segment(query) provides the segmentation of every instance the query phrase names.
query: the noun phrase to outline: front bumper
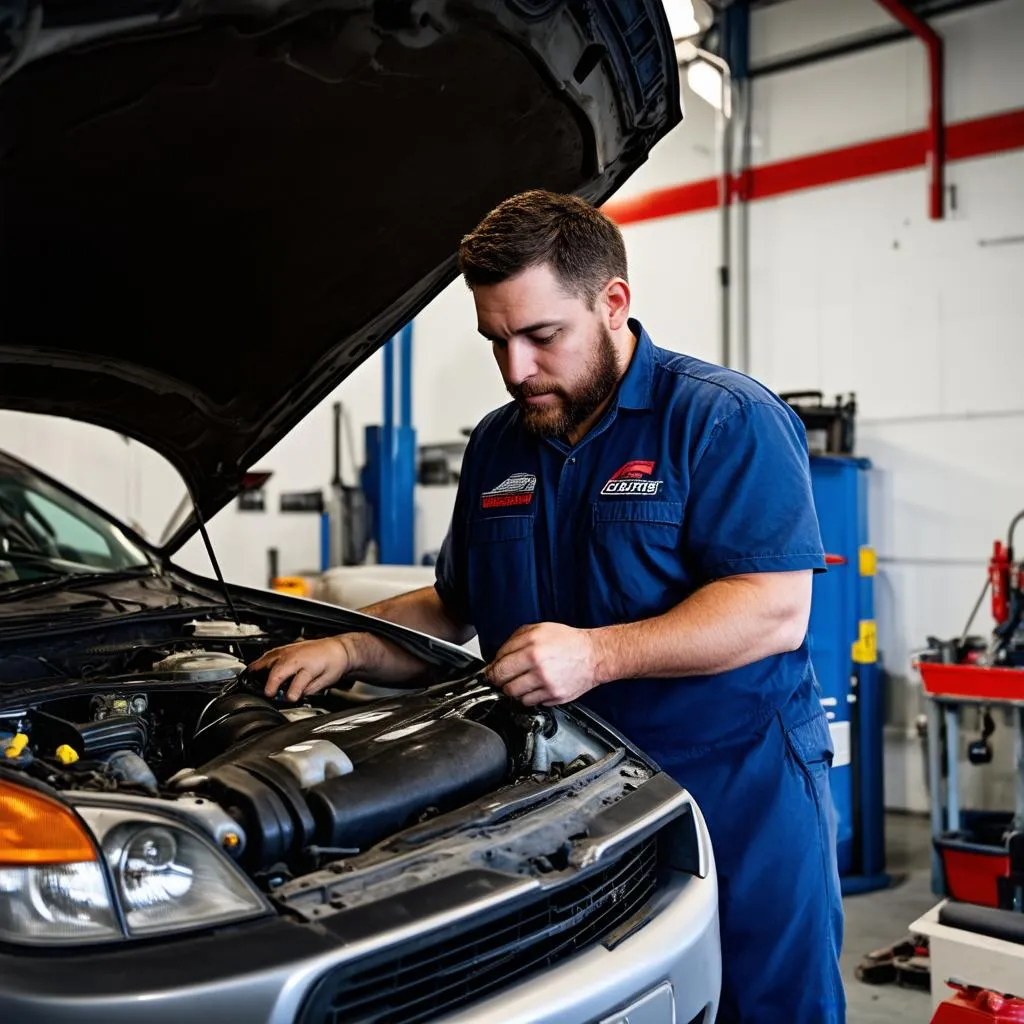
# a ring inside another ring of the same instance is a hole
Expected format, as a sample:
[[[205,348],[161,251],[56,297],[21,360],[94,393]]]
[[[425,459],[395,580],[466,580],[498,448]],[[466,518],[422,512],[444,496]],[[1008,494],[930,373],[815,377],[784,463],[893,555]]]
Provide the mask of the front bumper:
[[[719,931],[717,882],[713,862],[706,878],[677,874],[655,902],[646,925],[616,946],[599,944],[561,964],[440,1020],[439,1024],[625,1024],[624,1011],[666,982],[671,988],[671,1001],[660,1000],[652,1015],[628,1014],[628,1020],[653,1024],[710,1024],[715,1020],[721,987],[721,955]]]
[[[0,954],[0,1018],[32,1020],[52,1024],[179,1024],[183,1021],[293,1024],[321,978],[358,951],[333,933],[329,925],[278,918],[185,940],[65,956]],[[698,874],[674,871],[636,920],[581,952],[437,1020],[437,1024],[589,1024],[606,1020],[666,982],[671,987],[675,1009],[663,1023],[714,1020],[721,980],[717,882],[707,829],[698,808],[691,804],[705,859]],[[462,919],[439,899],[429,918],[438,928],[471,927],[474,918]],[[402,941],[403,927],[394,928],[395,943]]]

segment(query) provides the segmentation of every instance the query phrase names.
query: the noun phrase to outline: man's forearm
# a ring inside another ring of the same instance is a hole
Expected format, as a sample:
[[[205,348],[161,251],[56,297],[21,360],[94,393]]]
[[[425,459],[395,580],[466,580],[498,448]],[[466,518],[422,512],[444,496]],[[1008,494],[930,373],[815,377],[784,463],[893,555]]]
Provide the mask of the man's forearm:
[[[392,642],[368,632],[358,632],[340,635],[337,639],[345,647],[349,669],[346,674],[356,676],[365,682],[383,684],[413,681],[426,674],[426,667],[421,661]],[[364,614],[413,629],[449,642],[462,643],[472,637],[472,631],[454,621],[433,587],[426,587],[372,604],[361,609]]]
[[[428,668],[422,661],[391,642],[369,633],[342,634],[337,639],[345,649],[347,658],[346,677],[356,678],[366,683],[382,685],[415,683],[428,676]]]
[[[460,644],[467,642],[473,635],[472,628],[455,620],[444,604],[433,586],[427,586],[359,609],[365,614],[404,626],[449,642]]]
[[[725,672],[798,647],[806,634],[810,603],[810,572],[740,576],[719,580],[705,586],[665,614],[648,620],[592,630],[597,659],[597,683],[630,678],[669,678]]]
[[[288,644],[267,652],[249,667],[257,673],[266,672],[264,691],[267,697],[286,692],[288,700],[294,701],[340,683],[356,681],[385,685],[416,686],[428,685],[436,675],[421,659],[374,632],[371,624],[370,629],[354,630],[343,634]],[[363,609],[370,614],[448,640],[457,639],[466,632],[447,611],[434,588],[424,588]]]

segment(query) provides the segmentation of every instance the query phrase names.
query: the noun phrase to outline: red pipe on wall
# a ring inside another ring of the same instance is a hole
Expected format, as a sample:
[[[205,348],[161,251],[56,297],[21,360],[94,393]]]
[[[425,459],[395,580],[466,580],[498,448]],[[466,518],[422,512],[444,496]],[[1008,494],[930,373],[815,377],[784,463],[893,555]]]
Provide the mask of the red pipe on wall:
[[[901,0],[876,0],[879,4],[906,28],[923,42],[928,52],[930,92],[929,129],[929,145],[927,157],[930,167],[929,210],[931,219],[942,219],[944,214],[945,127],[943,109],[944,89],[943,40],[921,17],[905,6]]]

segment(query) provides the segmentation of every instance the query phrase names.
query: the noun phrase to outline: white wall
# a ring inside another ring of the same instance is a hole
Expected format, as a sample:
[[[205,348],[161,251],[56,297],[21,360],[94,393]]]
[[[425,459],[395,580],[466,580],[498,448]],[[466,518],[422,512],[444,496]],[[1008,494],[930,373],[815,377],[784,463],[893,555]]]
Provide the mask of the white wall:
[[[752,14],[750,41],[750,59],[752,68],[800,51],[832,43],[839,39],[847,38],[892,26],[892,19],[875,0],[791,0],[772,9],[756,9]]]
[[[1018,436],[1024,407],[1017,382],[1024,378],[1024,330],[1018,289],[1024,277],[1024,245],[984,246],[983,241],[1024,235],[1024,151],[948,164],[947,184],[956,186],[958,208],[940,223],[927,220],[925,168],[754,203],[751,207],[751,371],[777,389],[854,390],[858,395],[860,452],[872,459],[871,531],[881,559],[876,594],[881,654],[892,679],[886,785],[889,804],[923,810],[927,805],[917,740],[907,740],[922,702],[909,659],[930,634],[946,638],[960,632],[982,585],[993,538],[1004,536],[1010,516],[1024,504]],[[925,64],[921,44],[910,41],[755,80],[754,124],[764,162],[923,128],[926,114]],[[947,119],[956,121],[1024,106],[1024,70],[1019,60],[1019,42],[1024,36],[1024,2],[1005,0],[939,20],[946,47]],[[981,804],[1002,803],[1007,793],[1007,771],[968,771],[965,797]],[[791,27],[801,0],[756,16],[752,36],[758,38],[758,22]],[[987,602],[974,627],[980,632],[992,627]],[[799,47],[772,37],[766,45],[775,53]]]

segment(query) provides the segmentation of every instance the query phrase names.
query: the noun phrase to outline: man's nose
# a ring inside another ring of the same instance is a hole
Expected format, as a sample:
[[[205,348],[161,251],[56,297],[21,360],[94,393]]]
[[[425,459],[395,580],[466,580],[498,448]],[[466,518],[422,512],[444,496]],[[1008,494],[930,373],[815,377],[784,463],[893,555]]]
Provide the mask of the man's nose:
[[[536,374],[536,366],[532,347],[529,343],[513,338],[508,342],[506,350],[506,376],[510,383],[518,385]]]

